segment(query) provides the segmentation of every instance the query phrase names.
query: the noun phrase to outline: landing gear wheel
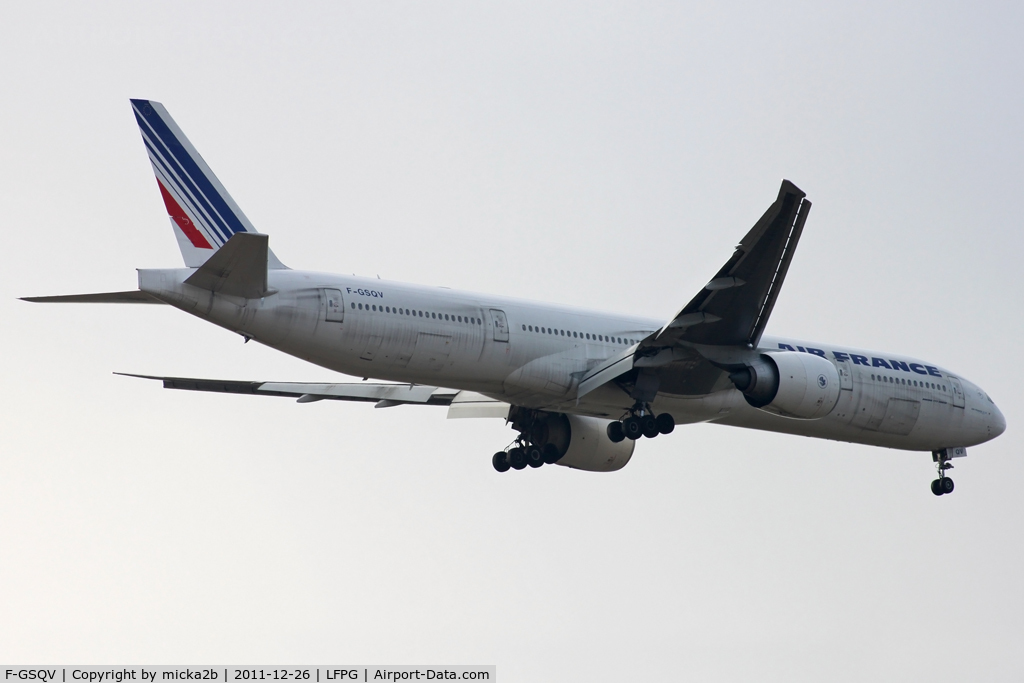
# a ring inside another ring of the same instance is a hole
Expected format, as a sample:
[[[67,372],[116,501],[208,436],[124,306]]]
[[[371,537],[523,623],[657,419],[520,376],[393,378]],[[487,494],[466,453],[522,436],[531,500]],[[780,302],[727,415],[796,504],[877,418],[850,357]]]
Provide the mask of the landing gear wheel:
[[[941,479],[936,479],[931,482],[931,492],[936,496],[940,496],[944,494],[941,487]]]
[[[667,413],[662,413],[656,417],[657,428],[661,434],[669,434],[674,430],[675,424],[673,416]]]
[[[647,414],[640,418],[643,435],[648,438],[654,438],[660,434],[656,418],[653,415]]]
[[[624,440],[626,437],[623,427],[623,422],[615,421],[609,423],[606,430],[607,435],[610,441],[614,443],[618,443]]]
[[[954,483],[952,479],[948,477],[944,477],[939,479],[940,485],[941,490],[943,494],[948,494],[953,492],[954,488]]]
[[[562,456],[558,449],[554,444],[549,443],[544,445],[543,451],[544,464],[555,464]]]
[[[631,416],[622,421],[624,435],[631,440],[638,440],[643,434],[643,428],[639,418]]]
[[[508,456],[509,463],[511,468],[517,470],[521,470],[525,468],[527,464],[525,454],[523,448],[517,447],[510,450]]]
[[[509,470],[510,466],[507,454],[503,451],[494,454],[492,458],[492,464],[495,470],[499,472],[505,472]]]
[[[540,448],[534,445],[526,447],[525,452],[526,461],[529,466],[533,468],[540,468],[544,463],[544,457]]]

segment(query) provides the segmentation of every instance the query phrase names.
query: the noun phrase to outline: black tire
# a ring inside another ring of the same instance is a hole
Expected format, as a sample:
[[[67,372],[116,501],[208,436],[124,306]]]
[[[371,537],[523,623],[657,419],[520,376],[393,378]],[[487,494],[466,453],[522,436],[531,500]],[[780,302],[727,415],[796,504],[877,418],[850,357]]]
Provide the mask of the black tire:
[[[495,470],[499,472],[505,472],[509,470],[510,466],[507,455],[504,451],[495,453],[492,459],[492,464]]]
[[[941,483],[941,489],[943,494],[949,494],[953,492],[954,488],[954,483],[952,479],[948,477],[944,477],[939,480]]]
[[[560,460],[563,454],[559,452],[558,448],[553,444],[549,443],[544,446],[543,450],[544,462],[547,464],[553,464]]]
[[[642,437],[643,433],[643,429],[639,417],[631,416],[622,421],[624,435],[631,440],[636,440]]]
[[[943,491],[941,489],[940,480],[936,479],[931,482],[931,490],[934,495],[939,496],[943,495]]]
[[[533,445],[526,447],[525,452],[526,460],[528,465],[533,468],[538,468],[544,465],[544,457],[540,448],[536,446]]]
[[[626,437],[624,431],[622,422],[615,421],[609,423],[606,429],[607,436],[611,442],[616,443],[623,441]]]
[[[654,438],[660,434],[656,419],[653,415],[648,414],[641,417],[641,423],[643,435],[648,438]]]
[[[511,468],[517,470],[522,470],[527,466],[526,457],[523,449],[518,447],[509,450],[508,460]]]
[[[659,414],[656,419],[658,429],[661,434],[670,434],[674,430],[675,424],[673,416],[667,413]]]

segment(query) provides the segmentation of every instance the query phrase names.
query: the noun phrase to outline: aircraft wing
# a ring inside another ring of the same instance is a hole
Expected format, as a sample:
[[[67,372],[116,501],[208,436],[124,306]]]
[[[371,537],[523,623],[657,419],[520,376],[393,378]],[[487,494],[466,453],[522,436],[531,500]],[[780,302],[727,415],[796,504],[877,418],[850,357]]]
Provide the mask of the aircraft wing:
[[[756,347],[765,328],[791,262],[811,205],[805,194],[790,181],[783,180],[776,200],[740,242],[732,256],[696,296],[685,306],[656,334],[642,342],[640,353],[647,347],[665,347],[680,342],[709,345]]]
[[[448,418],[489,417],[507,417],[509,405],[478,393],[425,385],[385,383],[295,383],[224,380],[155,376],[126,373],[114,373],[123,376],[162,381],[164,388],[184,390],[297,398],[298,403],[308,403],[323,400],[337,400],[375,403],[376,409],[402,405],[449,406]]]
[[[787,273],[811,205],[805,194],[790,181],[783,180],[776,200],[741,240],[732,256],[691,300],[658,331],[650,335],[635,346],[591,369],[579,382],[576,401],[601,386],[613,381],[633,383],[631,395],[638,396],[651,392],[635,385],[639,378],[634,374],[626,375],[636,368],[647,368],[660,378],[647,386],[682,394],[699,394],[711,391],[722,373],[721,368],[710,362],[694,346],[752,349],[758,344]]]

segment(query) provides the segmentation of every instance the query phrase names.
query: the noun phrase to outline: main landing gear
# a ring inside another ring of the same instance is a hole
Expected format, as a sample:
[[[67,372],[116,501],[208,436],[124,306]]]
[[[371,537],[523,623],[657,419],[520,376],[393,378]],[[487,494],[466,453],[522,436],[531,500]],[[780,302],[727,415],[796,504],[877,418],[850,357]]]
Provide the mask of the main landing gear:
[[[936,463],[939,477],[931,483],[931,490],[934,495],[939,496],[946,494],[952,493],[954,489],[954,483],[952,479],[946,475],[947,470],[954,468],[945,451],[937,451],[933,453],[933,459]]]
[[[497,472],[505,472],[511,469],[522,470],[528,467],[539,468],[546,464],[553,464],[560,460],[568,446],[569,437],[568,426],[564,415],[514,408],[510,418],[513,428],[520,433],[508,450],[496,452],[492,458],[492,465]]]
[[[674,419],[669,413],[663,413],[655,417],[650,405],[638,402],[630,411],[629,415],[620,421],[608,423],[607,432],[608,438],[615,443],[619,443],[625,439],[636,440],[642,437],[654,438],[660,434],[669,434],[674,430],[675,424]]]
[[[527,467],[538,468],[546,464],[553,464],[561,457],[556,448],[553,444],[547,444],[542,448],[532,444],[517,441],[509,450],[496,452],[492,458],[492,465],[497,472],[505,472],[511,469],[522,470]]]

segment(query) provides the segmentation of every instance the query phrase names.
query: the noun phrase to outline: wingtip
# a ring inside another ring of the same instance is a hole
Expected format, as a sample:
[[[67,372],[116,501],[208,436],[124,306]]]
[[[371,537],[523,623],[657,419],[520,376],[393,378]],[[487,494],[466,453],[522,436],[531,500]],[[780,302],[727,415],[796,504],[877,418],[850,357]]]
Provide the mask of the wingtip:
[[[783,179],[781,185],[779,194],[780,198],[786,194],[797,194],[802,198],[807,195],[793,182],[787,179]]]

